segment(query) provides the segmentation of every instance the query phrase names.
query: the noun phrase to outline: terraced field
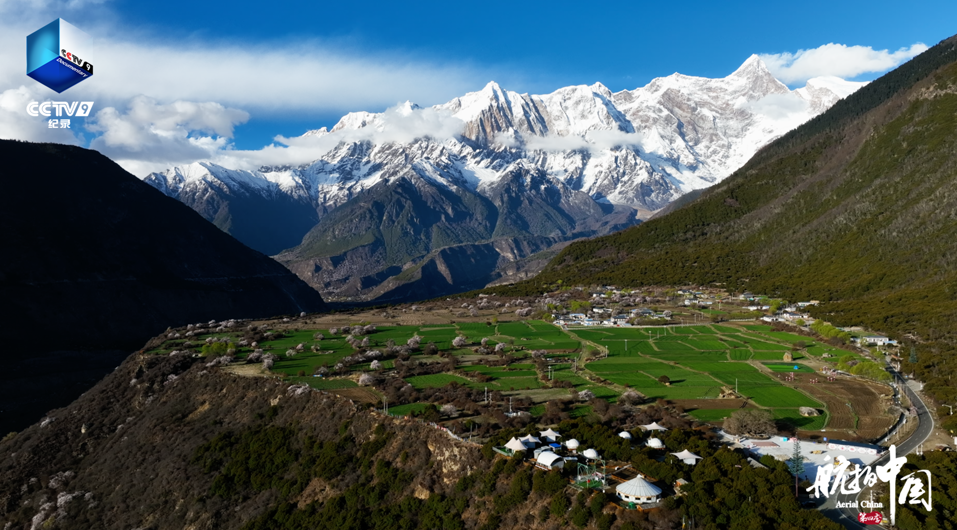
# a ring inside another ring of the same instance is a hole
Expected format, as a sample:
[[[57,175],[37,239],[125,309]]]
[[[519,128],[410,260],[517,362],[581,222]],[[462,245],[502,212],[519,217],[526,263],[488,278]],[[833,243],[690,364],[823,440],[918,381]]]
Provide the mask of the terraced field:
[[[588,364],[587,368],[604,379],[623,386],[629,386],[651,398],[682,400],[717,398],[722,386],[734,388],[759,406],[782,411],[776,414],[796,426],[811,425],[808,420],[796,414],[797,407],[806,406],[823,409],[823,403],[762,372],[746,361],[756,360],[781,362],[783,353],[792,349],[786,342],[799,336],[770,336],[770,326],[747,326],[743,329],[731,326],[685,326],[644,333],[648,338],[642,341],[635,329],[574,330],[576,334],[607,349],[609,357]],[[666,375],[669,380],[666,385],[657,379]],[[799,352],[791,352],[796,359],[804,358]],[[718,416],[715,412],[699,413],[711,417]],[[778,365],[771,364],[771,370],[781,370]],[[801,371],[814,371],[804,367]],[[818,422],[827,421],[822,417]]]
[[[820,344],[796,334],[771,331],[770,326],[704,325],[653,328],[572,328],[568,333],[543,321],[493,323],[480,322],[422,325],[382,326],[368,335],[355,337],[370,340],[367,350],[384,349],[390,341],[403,346],[413,335],[421,337],[423,347],[430,342],[456,359],[458,366],[447,373],[408,376],[404,379],[416,389],[435,388],[454,383],[477,389],[497,390],[507,395],[525,395],[537,402],[568,396],[568,388],[551,388],[546,371],[540,372],[531,361],[532,350],[545,350],[552,369],[552,380],[570,383],[576,391],[588,390],[613,402],[628,387],[652,399],[665,399],[689,404],[690,414],[704,421],[719,421],[743,405],[769,409],[776,417],[802,429],[859,429],[874,434],[894,422],[881,406],[880,389],[811,383],[825,378],[805,364],[828,354],[837,359],[849,352]],[[332,377],[311,377],[321,366],[333,370],[343,359],[357,352],[340,330],[334,335],[327,330],[291,331],[280,339],[262,341],[260,347],[278,357],[271,370],[321,389],[347,392],[368,391],[369,399],[376,400],[375,390],[356,388],[358,374],[372,370],[368,360],[339,368]],[[485,364],[498,356],[473,351],[484,337],[490,346],[504,342],[506,351],[519,361],[506,368]],[[421,363],[444,362],[446,358],[424,355],[421,350],[412,352],[412,359]],[[723,388],[735,389],[749,401],[717,399]],[[826,413],[820,417],[804,418],[796,411],[804,405]],[[393,370],[398,363],[390,357],[379,362],[383,371]],[[467,336],[468,345],[457,349],[450,345],[457,336]],[[288,357],[285,352],[303,343],[305,351]],[[782,378],[791,371],[798,378],[792,387]],[[595,346],[602,352],[601,359],[588,361]],[[793,346],[803,341],[809,360]],[[402,405],[410,412],[419,410],[423,404]],[[783,362],[784,353],[791,352],[793,362]],[[572,361],[577,361],[580,372],[573,371]],[[317,331],[324,335],[320,341],[313,337]],[[239,358],[250,353],[241,348]]]

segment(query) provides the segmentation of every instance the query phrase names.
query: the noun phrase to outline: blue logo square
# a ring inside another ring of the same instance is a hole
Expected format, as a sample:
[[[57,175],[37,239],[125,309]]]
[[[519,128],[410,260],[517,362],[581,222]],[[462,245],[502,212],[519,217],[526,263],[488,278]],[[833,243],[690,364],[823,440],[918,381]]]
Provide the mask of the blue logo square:
[[[57,19],[27,37],[27,75],[56,92],[60,93],[93,75],[93,64],[86,58],[81,58],[81,54],[85,56],[83,48],[86,34],[62,19]]]

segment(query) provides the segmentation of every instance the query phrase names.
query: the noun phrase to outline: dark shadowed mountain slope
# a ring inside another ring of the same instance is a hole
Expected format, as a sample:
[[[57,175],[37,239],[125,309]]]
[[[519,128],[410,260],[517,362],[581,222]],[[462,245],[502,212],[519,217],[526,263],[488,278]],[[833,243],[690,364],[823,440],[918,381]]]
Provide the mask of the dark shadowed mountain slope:
[[[196,212],[140,181],[97,152],[69,146],[0,141],[4,189],[0,197],[0,249],[0,298],[3,302],[3,323],[0,327],[0,339],[8,348],[4,356],[12,362],[26,362],[53,351],[132,350],[169,326],[202,321],[267,316],[325,309],[320,295],[275,261],[247,247],[201,218]],[[3,388],[17,388],[17,379],[56,371],[63,356],[55,356],[23,371],[5,369]],[[5,427],[12,407],[5,405],[0,416]],[[114,356],[111,366],[97,369],[98,377],[117,364]],[[34,395],[50,392],[50,388],[35,388]],[[16,389],[20,398],[30,389]],[[44,386],[41,379],[30,386]]]
[[[952,353],[957,337],[957,155],[957,40],[954,36],[838,103],[825,113],[768,146],[731,177],[704,192],[700,198],[661,217],[613,235],[568,246],[537,279],[519,288],[540,292],[543,284],[560,280],[588,283],[632,285],[724,282],[736,288],[782,296],[791,300],[818,299],[826,301],[817,314],[842,325],[862,324],[894,334],[895,338],[917,340],[918,364],[905,364],[904,371],[917,371],[942,400],[954,401],[957,391],[951,380],[957,372]]]

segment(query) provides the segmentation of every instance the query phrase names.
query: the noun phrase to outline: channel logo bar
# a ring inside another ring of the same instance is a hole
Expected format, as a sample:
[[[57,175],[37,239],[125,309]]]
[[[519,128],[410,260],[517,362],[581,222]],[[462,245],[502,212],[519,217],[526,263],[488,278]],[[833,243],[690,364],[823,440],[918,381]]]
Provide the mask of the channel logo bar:
[[[76,27],[61,19],[57,19],[27,37],[27,75],[56,92],[61,93],[93,75],[93,66],[86,54],[87,35]]]

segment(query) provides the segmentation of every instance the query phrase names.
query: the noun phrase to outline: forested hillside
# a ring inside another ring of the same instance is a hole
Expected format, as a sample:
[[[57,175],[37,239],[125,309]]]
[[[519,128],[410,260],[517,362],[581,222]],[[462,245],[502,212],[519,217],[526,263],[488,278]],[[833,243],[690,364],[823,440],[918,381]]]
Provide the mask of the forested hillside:
[[[725,283],[733,289],[764,293],[793,300],[818,299],[824,302],[815,314],[841,325],[863,325],[889,333],[915,347],[917,363],[905,363],[904,372],[917,372],[939,400],[953,403],[957,390],[951,380],[957,369],[954,353],[957,336],[957,223],[957,62],[957,38],[952,37],[835,105],[829,111],[768,146],[731,177],[703,193],[700,198],[664,216],[616,234],[570,245],[534,280],[504,290],[540,292],[545,284],[604,284],[624,286]]]

